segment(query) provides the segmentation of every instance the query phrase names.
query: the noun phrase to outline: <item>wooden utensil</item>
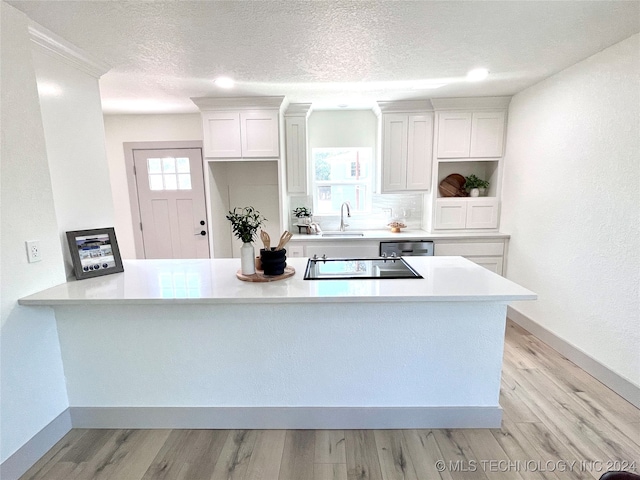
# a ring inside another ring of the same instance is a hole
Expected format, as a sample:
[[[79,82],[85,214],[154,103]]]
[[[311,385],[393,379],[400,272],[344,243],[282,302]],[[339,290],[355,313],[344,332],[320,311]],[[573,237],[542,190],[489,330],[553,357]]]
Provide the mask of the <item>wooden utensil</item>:
[[[439,192],[442,197],[464,197],[468,195],[464,189],[464,185],[466,181],[465,177],[459,174],[451,174],[441,181],[439,185]]]
[[[292,237],[291,233],[285,230],[281,236],[278,245],[275,249],[276,250],[281,250]]]
[[[270,250],[270,237],[268,233],[261,229],[260,234],[260,238],[262,241],[264,245],[264,249],[266,250]]]

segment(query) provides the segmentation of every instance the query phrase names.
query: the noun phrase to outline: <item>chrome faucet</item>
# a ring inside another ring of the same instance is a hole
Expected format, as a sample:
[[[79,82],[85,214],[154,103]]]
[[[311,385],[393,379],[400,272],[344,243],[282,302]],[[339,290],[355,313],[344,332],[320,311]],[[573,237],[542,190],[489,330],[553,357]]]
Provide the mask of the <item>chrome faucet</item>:
[[[346,205],[347,209],[347,217],[351,217],[350,212],[350,207],[349,202],[343,202],[341,206],[340,213],[341,218],[339,230],[341,231],[345,231],[345,227],[349,225],[345,223],[344,222],[344,208]]]

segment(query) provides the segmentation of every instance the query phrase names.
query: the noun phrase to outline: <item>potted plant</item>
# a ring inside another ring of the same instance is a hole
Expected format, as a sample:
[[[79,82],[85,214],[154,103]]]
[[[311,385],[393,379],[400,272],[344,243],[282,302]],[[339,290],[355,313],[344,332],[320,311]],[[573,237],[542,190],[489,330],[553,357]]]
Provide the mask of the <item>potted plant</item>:
[[[244,243],[241,248],[241,270],[242,274],[247,275],[255,274],[255,263],[254,248],[252,244],[258,229],[267,219],[254,208],[250,206],[245,208],[236,207],[225,217],[231,222],[233,234]]]
[[[308,224],[311,222],[311,218],[312,214],[311,210],[306,207],[298,207],[293,210],[293,212],[294,216],[300,220],[303,224]]]
[[[476,175],[472,174],[465,178],[465,182],[464,187],[466,191],[468,191],[471,197],[478,197],[480,194],[480,189],[484,190],[490,186],[489,182],[485,180],[478,178]]]

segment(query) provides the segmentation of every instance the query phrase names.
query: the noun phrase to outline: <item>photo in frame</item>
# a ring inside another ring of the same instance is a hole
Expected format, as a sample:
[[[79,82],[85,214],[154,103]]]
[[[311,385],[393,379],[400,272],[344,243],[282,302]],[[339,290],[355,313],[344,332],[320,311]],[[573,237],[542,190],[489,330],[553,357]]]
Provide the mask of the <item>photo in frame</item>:
[[[75,275],[78,280],[115,273],[123,272],[124,270],[118,246],[114,227],[72,231],[66,232],[67,239],[69,246]]]

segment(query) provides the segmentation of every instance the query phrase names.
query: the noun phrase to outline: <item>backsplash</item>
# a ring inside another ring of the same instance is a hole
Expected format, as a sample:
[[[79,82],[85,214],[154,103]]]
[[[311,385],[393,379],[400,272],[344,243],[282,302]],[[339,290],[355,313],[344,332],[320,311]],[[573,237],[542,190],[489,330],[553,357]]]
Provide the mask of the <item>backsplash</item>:
[[[372,199],[372,212],[368,214],[360,214],[347,218],[345,212],[345,222],[349,224],[348,230],[356,230],[386,229],[388,223],[394,220],[401,221],[410,229],[420,229],[422,220],[423,194],[373,194]],[[326,216],[313,216],[314,221],[318,223],[323,230],[327,231],[338,230],[340,223],[340,215]],[[291,210],[304,206],[311,209],[312,201],[311,196],[291,196],[290,201]],[[297,222],[297,218],[290,213],[290,225],[293,232],[297,232],[297,228],[293,228]]]

